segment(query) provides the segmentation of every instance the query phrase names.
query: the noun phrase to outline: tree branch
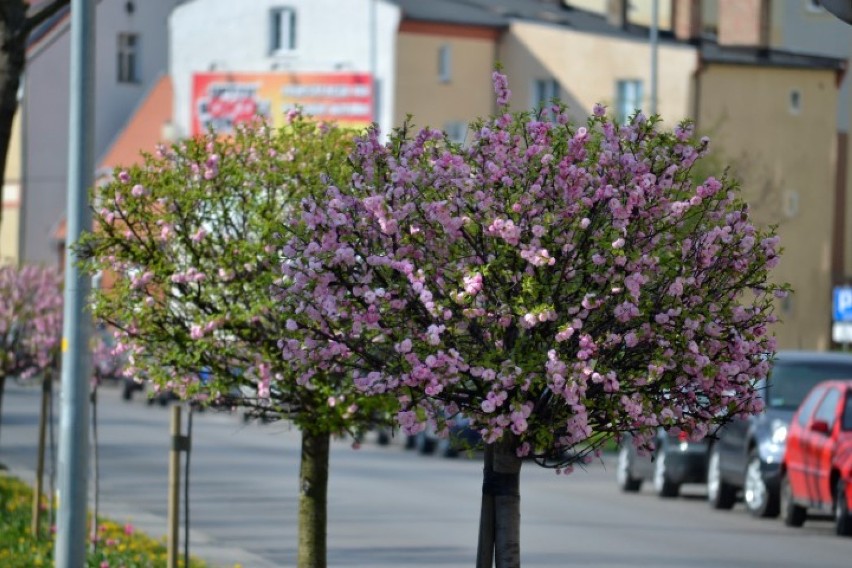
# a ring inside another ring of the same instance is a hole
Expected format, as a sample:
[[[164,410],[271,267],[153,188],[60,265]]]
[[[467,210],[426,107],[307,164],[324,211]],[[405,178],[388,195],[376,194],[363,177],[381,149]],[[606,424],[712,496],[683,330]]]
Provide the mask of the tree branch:
[[[54,0],[49,4],[47,5],[39,11],[26,19],[23,29],[24,37],[27,37],[31,32],[34,29],[51,17],[57,13],[64,7],[70,4],[70,0]]]

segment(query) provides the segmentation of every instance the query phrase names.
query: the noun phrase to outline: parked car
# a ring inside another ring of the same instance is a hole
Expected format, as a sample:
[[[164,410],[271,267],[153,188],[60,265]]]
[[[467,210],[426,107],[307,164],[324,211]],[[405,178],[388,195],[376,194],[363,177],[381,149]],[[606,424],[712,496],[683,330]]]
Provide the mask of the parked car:
[[[719,430],[710,451],[707,467],[707,493],[709,505],[716,509],[732,509],[740,492],[747,510],[756,517],[773,517],[779,514],[780,474],[790,420],[806,395],[816,384],[831,378],[852,378],[852,356],[840,353],[793,351],[778,352],[766,384],[758,385],[765,404],[765,411],[758,415],[735,419]]]
[[[145,392],[145,382],[137,381],[134,377],[122,376],[122,399],[126,401],[131,401],[135,392]]]
[[[792,419],[788,431],[785,455],[782,465],[780,499],[781,516],[786,525],[799,528],[806,520],[808,509],[833,514],[837,534],[845,536],[852,535],[852,445],[852,380],[824,382],[812,389]]]
[[[455,417],[446,438],[439,437],[433,428],[429,427],[415,435],[406,437],[405,449],[415,449],[422,454],[432,454],[437,452],[446,457],[458,457],[461,452],[478,449],[482,444],[481,436],[478,430],[471,426],[470,421],[467,417],[460,415]]]
[[[661,497],[675,497],[679,495],[681,485],[688,483],[704,483],[707,469],[706,465],[708,444],[706,440],[690,441],[686,433],[670,434],[661,428],[657,432],[654,455],[640,456],[629,437],[619,447],[616,474],[617,484],[624,492],[639,492],[644,481],[652,481],[655,492]]]

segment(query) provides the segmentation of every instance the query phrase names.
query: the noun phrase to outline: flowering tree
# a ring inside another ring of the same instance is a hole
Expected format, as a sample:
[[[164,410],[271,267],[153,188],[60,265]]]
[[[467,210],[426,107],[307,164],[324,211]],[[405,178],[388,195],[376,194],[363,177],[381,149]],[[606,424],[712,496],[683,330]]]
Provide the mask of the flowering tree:
[[[291,419],[302,431],[300,495],[299,566],[323,567],[326,562],[326,499],[330,434],[359,433],[387,415],[384,400],[358,392],[347,375],[329,367],[314,366],[309,374],[281,357],[283,342],[296,335],[291,318],[282,313],[272,294],[283,260],[273,245],[298,211],[299,198],[324,189],[329,180],[339,181],[352,175],[345,158],[351,149],[351,135],[340,129],[310,121],[293,112],[288,126],[274,132],[261,122],[239,126],[233,137],[208,136],[185,141],[145,157],[144,165],[119,172],[116,179],[94,190],[94,231],[81,239],[80,253],[92,273],[103,272],[107,286],[93,294],[94,316],[117,330],[117,351],[127,354],[129,376],[147,377],[159,388],[170,389],[186,397],[199,397],[247,406],[254,412]],[[339,349],[328,345],[314,353],[308,343],[304,357],[316,357],[324,348],[339,354]]]
[[[685,431],[696,440],[733,415],[758,411],[762,407],[753,385],[766,376],[776,343],[768,330],[775,320],[772,298],[786,294],[786,286],[770,283],[767,272],[779,261],[778,240],[772,229],[755,228],[733,182],[724,175],[693,183],[692,166],[707,151],[708,140],[695,140],[689,123],[664,132],[656,119],[637,114],[623,127],[612,122],[599,105],[584,127],[572,126],[560,105],[534,112],[509,113],[507,78],[494,73],[499,114],[474,125],[469,145],[453,144],[440,132],[402,127],[382,144],[375,129],[357,141],[351,160],[355,170],[351,183],[330,186],[326,193],[305,197],[300,225],[281,248],[288,261],[277,299],[287,314],[302,314],[290,325],[325,351],[330,328],[359,388],[368,393],[395,393],[401,406],[397,421],[410,435],[431,424],[443,433],[462,414],[478,427],[486,445],[479,566],[491,566],[496,551],[497,567],[519,566],[519,474],[523,457],[565,472],[578,460],[589,459],[604,440],[629,432],[637,445],[649,449],[657,427]],[[284,357],[297,362],[304,358],[303,342],[283,342]]]
[[[0,409],[7,376],[27,378],[42,372],[57,362],[62,331],[63,301],[61,290],[61,277],[55,269],[47,267],[0,265]]]

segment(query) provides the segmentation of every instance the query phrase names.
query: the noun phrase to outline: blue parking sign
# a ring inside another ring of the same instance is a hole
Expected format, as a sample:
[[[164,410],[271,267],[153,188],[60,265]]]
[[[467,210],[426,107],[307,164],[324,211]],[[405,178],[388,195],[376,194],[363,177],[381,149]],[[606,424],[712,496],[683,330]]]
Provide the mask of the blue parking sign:
[[[852,287],[846,286],[841,287],[835,287],[833,290],[833,321],[840,322],[852,322]]]

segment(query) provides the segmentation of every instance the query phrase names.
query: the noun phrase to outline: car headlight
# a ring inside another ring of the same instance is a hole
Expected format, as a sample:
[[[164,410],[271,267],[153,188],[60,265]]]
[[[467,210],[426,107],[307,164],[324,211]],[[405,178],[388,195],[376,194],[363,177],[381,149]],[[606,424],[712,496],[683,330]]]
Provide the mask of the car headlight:
[[[788,430],[787,425],[785,422],[776,419],[771,424],[772,428],[772,432],[771,441],[775,444],[780,445],[785,443],[786,441]]]

